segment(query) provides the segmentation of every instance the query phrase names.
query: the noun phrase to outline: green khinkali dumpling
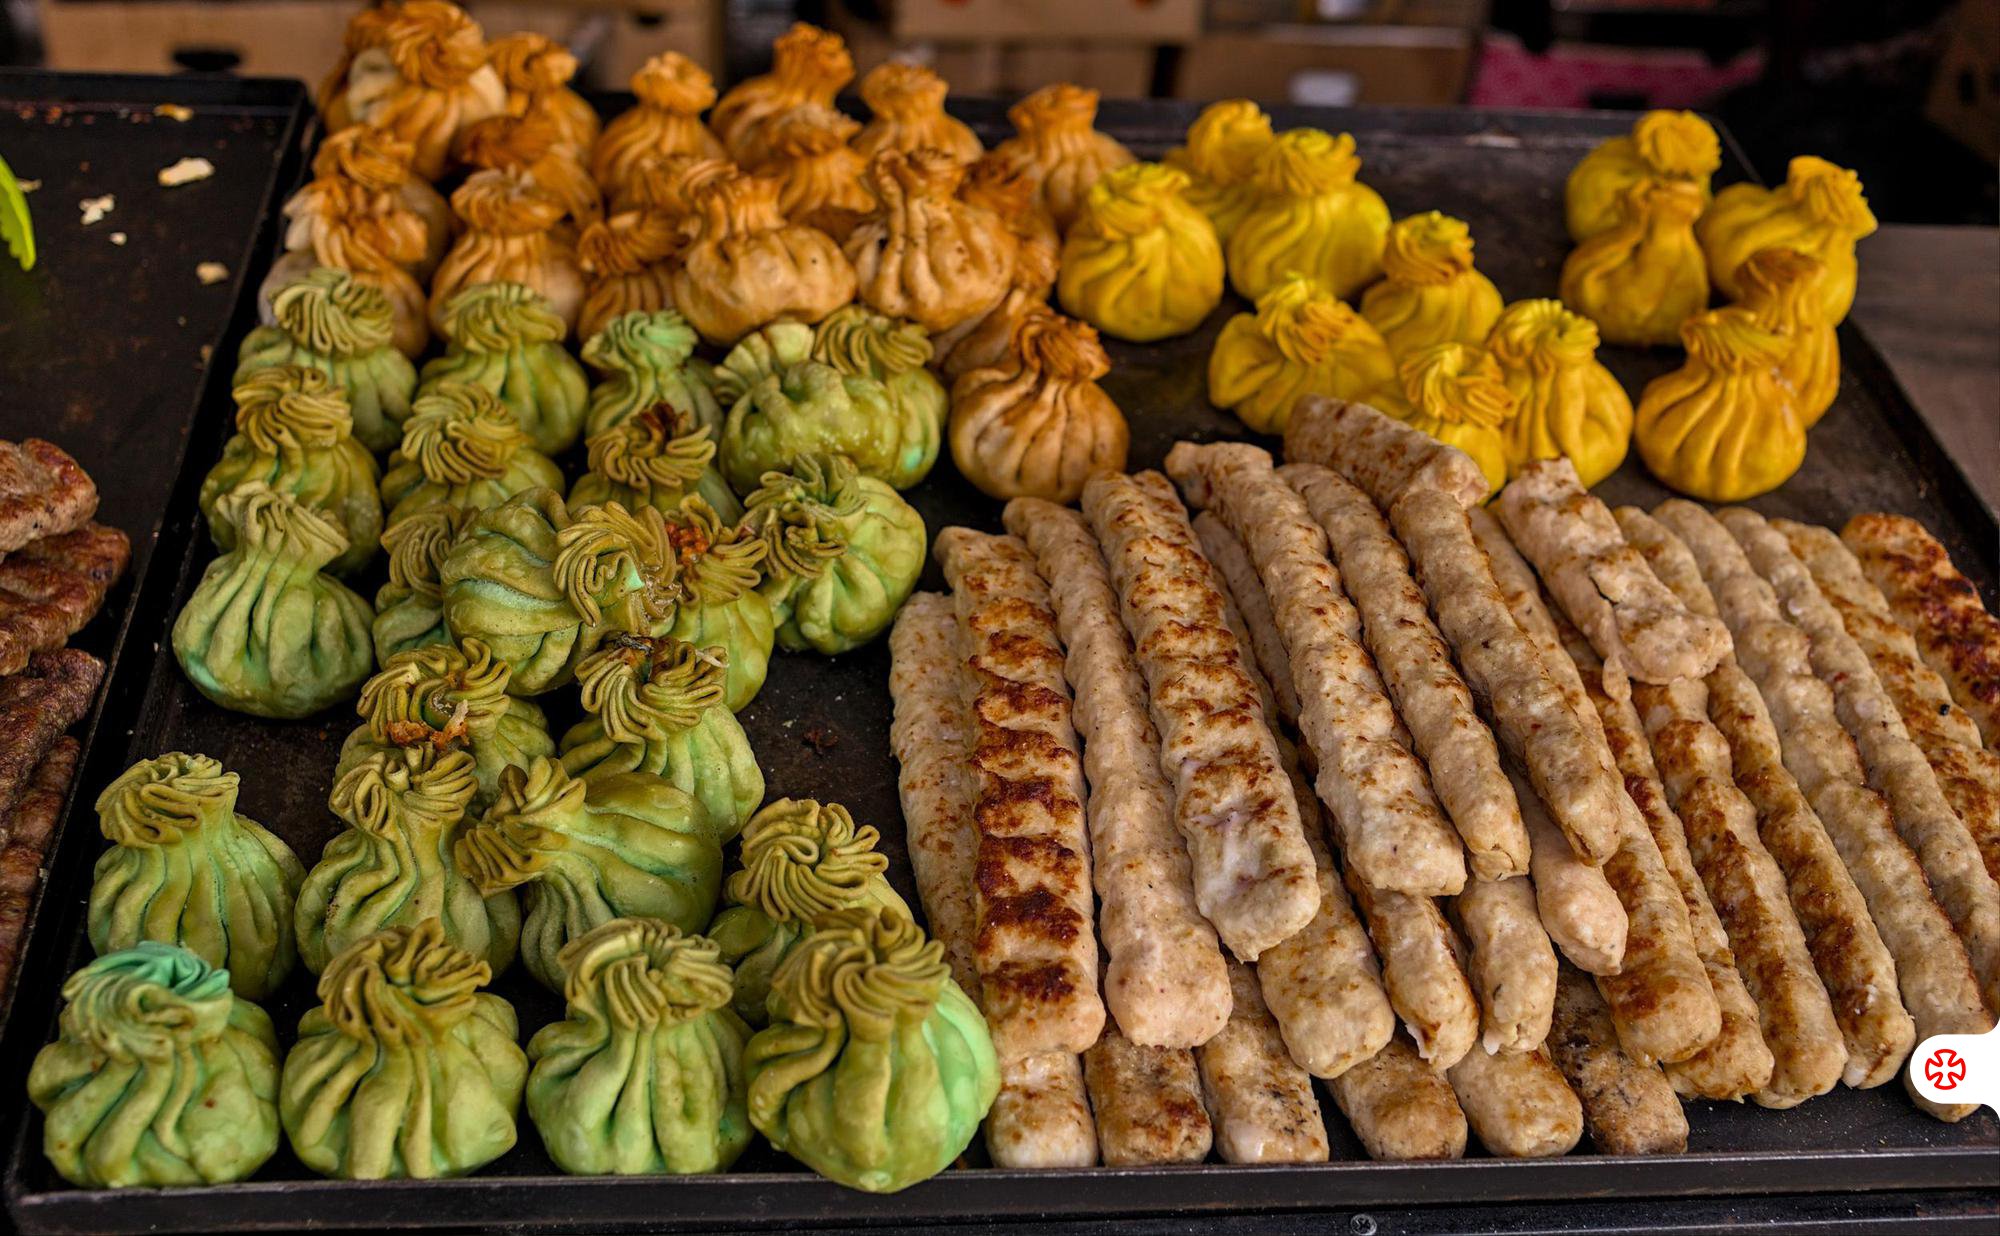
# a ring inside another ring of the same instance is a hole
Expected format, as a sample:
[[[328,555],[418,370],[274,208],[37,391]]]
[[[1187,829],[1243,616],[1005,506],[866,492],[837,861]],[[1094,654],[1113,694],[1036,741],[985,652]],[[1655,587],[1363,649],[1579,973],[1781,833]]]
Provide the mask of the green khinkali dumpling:
[[[669,635],[701,648],[722,648],[724,656],[724,701],[731,711],[740,711],[755,697],[765,680],[775,637],[776,621],[770,603],[759,590],[767,547],[754,531],[742,525],[725,525],[712,508],[698,498],[690,498],[681,508],[666,515],[669,538],[678,551],[680,597]]]
[[[372,558],[382,527],[382,507],[377,487],[380,474],[373,456],[351,433],[352,421],[345,396],[319,371],[290,365],[259,369],[239,380],[233,391],[236,431],[226,444],[222,457],[204,478],[197,500],[215,544],[225,552],[235,546],[236,530],[221,517],[216,499],[248,480],[262,481],[339,525],[348,545],[327,569],[342,575],[352,574]]]
[[[388,580],[375,595],[375,617],[370,628],[378,664],[385,664],[396,654],[451,640],[443,621],[440,573],[444,557],[474,512],[440,501],[404,518],[380,536],[386,554]]]
[[[860,473],[845,456],[802,458],[790,473],[770,472],[746,504],[745,525],[762,538],[768,548],[761,589],[778,620],[778,643],[790,650],[836,655],[866,644],[887,628],[921,575],[928,540],[923,518],[887,484]]]
[[[767,1018],[766,1003],[775,970],[800,940],[837,911],[870,907],[910,917],[910,909],[885,878],[887,858],[876,850],[880,835],[874,827],[857,825],[844,806],[807,799],[780,799],[760,809],[743,828],[740,867],[725,883],[726,906],[709,926],[708,934],[721,947],[723,959],[735,969],[733,1008],[748,1024],[763,1025]]]
[[[585,426],[586,438],[593,438],[662,402],[698,426],[720,431],[724,414],[712,391],[712,367],[693,356],[698,336],[680,315],[672,310],[628,313],[615,318],[583,345],[581,356],[602,378],[590,394]]]
[[[633,513],[616,502],[570,510],[554,489],[529,490],[474,518],[446,556],[441,575],[447,628],[457,640],[479,639],[513,671],[508,690],[527,696],[570,682],[577,663],[611,634],[662,635],[672,626],[678,589],[676,559],[661,512],[649,506]]]
[[[778,1148],[829,1179],[869,1192],[895,1192],[941,1172],[968,1146],[999,1090],[999,1067],[984,1019],[951,978],[940,947],[904,916],[872,910],[839,911],[791,951],[774,976],[768,1008],[771,1022],[751,1039],[745,1054],[751,1122]]]
[[[391,528],[408,516],[441,501],[476,511],[489,509],[513,495],[537,487],[561,487],[564,482],[560,467],[534,448],[528,435],[491,393],[478,386],[445,382],[429,386],[414,402],[399,449],[390,456],[389,467],[381,482],[381,499],[388,510],[385,523]]]
[[[204,696],[222,707],[259,716],[302,718],[351,696],[372,667],[371,611],[366,601],[322,570],[345,550],[345,539],[336,525],[261,482],[252,481],[217,499],[218,514],[238,530],[238,545],[209,564],[173,626],[172,645],[183,670]]]
[[[363,938],[333,958],[317,985],[322,1004],[305,1015],[283,1067],[279,1103],[284,1129],[299,1160],[317,1173],[347,1179],[430,1179],[467,1174],[501,1156],[516,1143],[516,1118],[527,1075],[527,1058],[517,1043],[518,1018],[507,1001],[479,990],[492,978],[486,963],[449,943],[440,924],[433,918],[413,927],[394,927]]]
[[[85,1188],[220,1184],[246,1179],[276,1151],[279,1136],[277,1039],[271,1021],[257,1006],[231,993],[228,975],[178,946],[149,942],[95,959],[64,983],[59,1038],[37,1053],[28,1078],[28,1096],[45,1114],[42,1150],[66,1180]]]
[[[949,409],[946,387],[927,368],[934,350],[926,330],[914,322],[891,318],[856,303],[836,311],[815,326],[812,357],[848,375],[867,378],[881,384],[887,392],[900,450],[896,461],[879,477],[900,491],[914,486],[929,473],[937,459]]]
[[[615,501],[632,510],[647,504],[669,513],[690,497],[699,496],[731,523],[741,518],[741,503],[714,465],[715,429],[696,423],[693,416],[660,402],[591,437],[588,444],[588,471],[572,488],[569,497],[571,507]]]
[[[897,474],[904,451],[904,433],[886,387],[871,378],[850,374],[812,357],[814,328],[797,322],[778,322],[743,337],[716,370],[716,397],[729,409],[720,440],[720,468],[736,492],[750,494],[766,471],[788,469],[803,458],[830,453],[846,454],[866,476],[885,478]]]
[[[556,753],[543,711],[534,702],[508,694],[511,672],[478,638],[430,645],[394,656],[363,686],[356,710],[364,720],[343,742],[335,772],[336,779],[371,755],[400,748],[467,751],[473,762],[475,788],[470,810],[481,813],[497,794],[502,770],[511,765],[526,766],[533,758]]]
[[[551,990],[563,989],[560,952],[567,943],[615,917],[656,917],[692,933],[711,918],[720,884],[721,846],[701,804],[659,778],[641,773],[619,774],[588,783],[570,777],[559,762],[545,758],[505,772],[498,801],[456,843],[459,866],[489,893],[527,885],[521,956],[528,971]]]
[[[445,354],[424,365],[419,395],[444,384],[461,383],[481,387],[498,399],[543,455],[555,455],[576,443],[584,420],[589,384],[582,367],[563,347],[567,324],[543,296],[521,283],[496,282],[473,285],[453,296],[443,307],[443,331],[449,343]]]
[[[102,833],[113,844],[97,860],[89,901],[88,937],[101,956],[148,941],[182,946],[228,975],[233,989],[246,999],[261,1000],[275,991],[297,960],[292,910],[305,869],[284,841],[235,810],[240,778],[207,756],[175,752],[135,764],[106,788],[95,803]]]
[[[550,1156],[561,1169],[576,1174],[686,1174],[725,1171],[751,1140],[741,1053],[750,1031],[729,1009],[730,970],[718,960],[715,943],[655,919],[621,917],[572,940],[559,957],[565,976],[566,1019],[542,1028],[529,1043],[528,1110]]]
[[[461,751],[402,748],[375,752],[339,772],[328,805],[349,826],[330,840],[307,877],[297,899],[296,922],[300,955],[309,970],[322,972],[338,952],[387,926],[413,927],[430,918],[438,921],[446,941],[473,954],[494,970],[503,970],[514,956],[520,932],[520,909],[511,891],[484,895],[457,866],[454,851],[476,785],[471,757]]]
[[[270,304],[276,325],[253,329],[240,345],[236,381],[256,370],[277,365],[299,365],[323,371],[346,395],[351,408],[355,437],[372,452],[389,451],[399,440],[419,378],[414,366],[392,343],[396,319],[390,302],[379,288],[355,279],[348,271],[321,266],[275,292]]]
[[[676,639],[613,635],[577,667],[582,703],[588,715],[564,734],[560,744],[562,766],[571,775],[591,784],[636,771],[659,777],[700,801],[720,841],[732,839],[764,798],[765,780],[744,731],[724,702],[724,664],[716,649],[700,649]]]

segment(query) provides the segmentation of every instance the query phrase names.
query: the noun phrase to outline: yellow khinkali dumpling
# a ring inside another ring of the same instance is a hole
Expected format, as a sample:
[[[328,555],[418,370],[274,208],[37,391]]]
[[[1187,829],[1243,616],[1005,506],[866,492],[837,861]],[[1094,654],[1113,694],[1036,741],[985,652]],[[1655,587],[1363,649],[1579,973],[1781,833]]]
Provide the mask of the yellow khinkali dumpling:
[[[685,56],[671,50],[652,57],[632,76],[631,85],[637,103],[606,126],[591,155],[591,170],[604,191],[614,195],[623,189],[639,164],[645,160],[679,153],[715,158],[725,153],[721,142],[700,119],[701,113],[716,101],[716,91],[709,73]]]
[[[1688,356],[1682,368],[1652,381],[1644,390],[1636,414],[1634,438],[1646,466],[1666,485],[1692,497],[1717,503],[1741,501],[1772,490],[1796,472],[1805,457],[1806,433],[1781,370],[1790,344],[1784,337],[1761,327],[1750,309],[1734,305],[1689,318],[1680,331]]]
[[[817,229],[787,222],[778,207],[776,181],[731,170],[714,178],[698,193],[699,226],[672,279],[673,304],[709,343],[731,345],[750,331],[781,319],[813,323],[855,298],[855,269],[832,239]]]
[[[1820,288],[1823,321],[1838,326],[1852,306],[1857,274],[1855,243],[1877,229],[1857,174],[1818,157],[1800,156],[1790,161],[1786,183],[1772,190],[1746,182],[1724,188],[1695,227],[1713,285],[1724,295],[1740,300],[1743,292],[1736,276],[1743,263],[1760,249],[1787,247],[1819,259],[1827,269]]]
[[[522,172],[489,170],[475,173],[451,195],[451,203],[465,229],[441,263],[431,287],[429,313],[432,329],[444,332],[445,307],[460,290],[477,284],[503,282],[520,283],[541,294],[573,330],[585,293],[585,281],[573,248],[552,230],[564,212],[564,205]]]
[[[1233,232],[1225,249],[1231,285],[1243,296],[1255,300],[1291,273],[1305,274],[1325,285],[1334,295],[1347,299],[1381,274],[1383,249],[1391,221],[1387,206],[1373,190],[1355,179],[1360,166],[1352,136],[1302,128],[1280,134],[1255,158],[1253,179],[1262,196]]]
[[[1322,395],[1370,404],[1396,415],[1404,407],[1395,362],[1378,333],[1359,313],[1308,278],[1294,275],[1258,299],[1255,313],[1238,314],[1225,325],[1210,356],[1207,384],[1211,403],[1232,410],[1252,430],[1277,435],[1285,430],[1294,403],[1304,395]]]
[[[1059,297],[1063,309],[1117,338],[1145,343],[1194,330],[1220,302],[1224,283],[1223,256],[1212,223],[1181,195],[1188,182],[1184,172],[1159,164],[1135,162],[1106,174],[1088,191],[1083,208],[1067,234],[1061,253]]]
[[[1594,485],[1617,469],[1628,451],[1634,416],[1631,402],[1617,379],[1594,358],[1600,337],[1593,322],[1564,308],[1558,300],[1522,300],[1506,307],[1485,343],[1516,403],[1516,414],[1506,426],[1510,474],[1533,460],[1568,456],[1585,487]]]
[[[1399,367],[1409,408],[1392,414],[1448,445],[1458,448],[1477,462],[1489,485],[1488,497],[1506,483],[1508,475],[1507,424],[1517,413],[1516,402],[1495,359],[1479,347],[1445,342],[1411,355]]]
[[[1681,179],[1696,184],[1706,205],[1710,195],[1710,179],[1720,164],[1720,141],[1714,129],[1701,117],[1688,111],[1654,110],[1641,116],[1628,135],[1609,139],[1592,150],[1571,172],[1565,184],[1566,219],[1572,239],[1579,243],[1619,223],[1625,192],[1634,184],[1647,179]]]
[[[1038,200],[1048,209],[1058,228],[1066,230],[1081,207],[1086,193],[1106,171],[1133,162],[1135,157],[1120,142],[1094,129],[1100,93],[1074,84],[1058,83],[1042,87],[1013,105],[1007,112],[1017,134],[994,148],[989,157],[1003,166],[1023,168],[1036,184]]]
[[[855,65],[841,36],[800,21],[773,43],[773,71],[741,82],[727,91],[710,116],[711,127],[733,159],[746,168],[757,166],[767,157],[760,131],[768,121],[808,102],[831,108],[838,93],[852,80]]]
[[[1626,193],[1624,218],[1614,227],[1591,237],[1571,252],[1563,267],[1560,288],[1564,304],[1596,322],[1605,341],[1617,344],[1665,344],[1674,342],[1682,322],[1707,307],[1710,286],[1693,225],[1702,207],[1701,191],[1687,180],[1654,180],[1634,184]]]
[[[1793,389],[1793,400],[1803,424],[1811,428],[1831,406],[1839,385],[1840,359],[1835,327],[1823,317],[1825,306],[1821,289],[1827,269],[1818,259],[1789,248],[1758,250],[1739,269],[1736,276],[1743,306],[1755,312],[1759,325],[1788,339],[1789,353],[1780,368]]]
[[[1210,218],[1221,240],[1226,242],[1260,195],[1252,177],[1255,160],[1273,140],[1272,120],[1252,101],[1241,99],[1219,101],[1206,107],[1188,129],[1185,145],[1170,151],[1164,162],[1189,173],[1191,183],[1186,191],[1187,199]]]
[[[1009,288],[1017,243],[1004,221],[987,209],[961,201],[956,195],[966,167],[949,154],[927,147],[908,155],[889,149],[875,156],[869,168],[869,184],[881,205],[875,215],[849,235],[843,249],[853,264],[862,302],[884,315],[913,320],[932,333],[943,332],[983,314],[1000,301]]]
[[[927,67],[890,60],[871,70],[862,80],[858,91],[873,117],[854,139],[854,148],[869,158],[887,148],[909,153],[925,146],[943,150],[965,163],[973,163],[985,153],[982,143],[968,126],[947,114],[943,105],[949,88],[943,77]]]
[[[1393,354],[1401,357],[1440,342],[1482,343],[1501,311],[1504,302],[1491,280],[1473,268],[1473,243],[1466,223],[1433,211],[1400,220],[1390,228],[1382,259],[1385,280],[1367,289],[1360,307],[1363,315],[1374,325]]]

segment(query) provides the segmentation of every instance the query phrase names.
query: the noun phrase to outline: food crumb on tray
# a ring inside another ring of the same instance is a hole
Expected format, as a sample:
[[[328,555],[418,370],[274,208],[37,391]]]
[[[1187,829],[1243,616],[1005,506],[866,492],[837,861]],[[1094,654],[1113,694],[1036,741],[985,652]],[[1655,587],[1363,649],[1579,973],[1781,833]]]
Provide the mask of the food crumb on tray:
[[[84,199],[79,202],[82,226],[90,226],[100,221],[115,209],[115,195],[106,194],[98,197]]]
[[[128,234],[122,231],[118,231],[109,234],[108,238],[111,243],[116,246],[124,246],[127,242],[128,238]]]
[[[182,158],[170,166],[160,169],[157,175],[158,183],[164,187],[174,187],[210,178],[215,174],[215,167],[208,159],[196,156]]]
[[[205,286],[212,285],[226,281],[231,273],[225,264],[211,261],[199,263],[196,268],[196,277]]]
[[[184,105],[169,103],[163,103],[153,108],[153,115],[178,122],[185,122],[191,119],[194,114],[193,109]]]

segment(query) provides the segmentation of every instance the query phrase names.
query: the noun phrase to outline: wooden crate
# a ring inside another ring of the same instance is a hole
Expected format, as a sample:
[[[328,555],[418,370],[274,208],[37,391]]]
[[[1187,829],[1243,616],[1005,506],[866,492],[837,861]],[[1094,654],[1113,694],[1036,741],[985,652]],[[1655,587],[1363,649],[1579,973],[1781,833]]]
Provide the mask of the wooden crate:
[[[1442,27],[1284,26],[1212,32],[1182,50],[1173,74],[1174,97],[1203,101],[1240,97],[1266,103],[1445,105],[1461,101],[1474,60],[1476,40],[1473,32]]]

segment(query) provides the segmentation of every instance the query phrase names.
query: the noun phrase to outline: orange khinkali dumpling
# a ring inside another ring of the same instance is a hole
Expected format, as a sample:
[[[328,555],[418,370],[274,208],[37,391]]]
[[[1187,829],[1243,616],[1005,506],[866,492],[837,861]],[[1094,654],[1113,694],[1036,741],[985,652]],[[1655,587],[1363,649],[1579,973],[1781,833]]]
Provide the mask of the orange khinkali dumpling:
[[[636,167],[624,187],[612,195],[609,208],[614,212],[637,210],[663,214],[680,224],[683,235],[691,239],[698,220],[696,201],[701,190],[715,179],[739,171],[728,159],[684,154],[645,159]]]
[[[507,282],[522,284],[543,296],[571,330],[575,327],[584,294],[584,279],[572,247],[552,230],[564,214],[563,204],[520,171],[487,170],[474,173],[452,194],[451,203],[465,229],[440,266],[431,287],[430,314],[434,328],[443,331],[443,309],[460,290],[482,283]]]
[[[1604,340],[1616,344],[1668,344],[1678,339],[1682,323],[1708,306],[1709,282],[1693,222],[1702,209],[1701,189],[1690,181],[1657,179],[1637,182],[1627,190],[1622,221],[1582,242],[1566,259],[1559,284],[1563,303],[1596,322]]]
[[[1482,343],[1502,311],[1503,299],[1494,284],[1473,266],[1473,244],[1467,223],[1435,211],[1399,219],[1389,230],[1381,259],[1385,278],[1367,289],[1360,305],[1361,312],[1375,326],[1392,352],[1400,357],[1439,342]]]
[[[990,210],[1006,222],[1018,242],[1013,285],[1033,292],[1035,300],[1047,300],[1058,277],[1062,237],[1047,209],[1037,200],[1038,183],[1029,169],[1017,163],[993,159],[990,155],[970,165],[958,191],[961,200]]]
[[[603,205],[599,189],[577,149],[565,140],[561,129],[546,116],[532,114],[519,117],[495,117],[467,127],[454,145],[457,160],[471,169],[519,172],[564,206],[564,217],[579,227],[602,217]],[[565,238],[574,239],[574,227],[565,228]]]
[[[945,113],[944,104],[949,87],[943,78],[927,67],[890,60],[876,67],[863,78],[858,91],[873,117],[854,140],[855,148],[868,157],[890,148],[909,153],[925,146],[943,150],[967,164],[979,159],[984,151],[981,142],[968,126]]]
[[[444,173],[455,136],[468,125],[505,112],[506,92],[498,76],[487,63],[487,49],[480,27],[462,10],[445,0],[408,0],[398,6],[381,32],[382,42],[357,53],[347,75],[344,112],[351,122],[388,131],[414,145],[413,168],[428,180],[436,180]]]
[[[715,101],[716,92],[710,75],[686,56],[670,51],[652,57],[633,76],[630,83],[638,102],[606,126],[592,153],[591,168],[604,191],[615,196],[627,183],[637,165],[649,157],[683,154],[716,157],[723,155],[722,144],[699,117]]]
[[[1736,274],[1753,254],[1765,248],[1786,247],[1819,259],[1827,268],[1820,284],[1823,320],[1835,326],[1846,317],[1854,298],[1857,276],[1856,243],[1878,228],[1857,173],[1811,155],[1791,159],[1785,184],[1769,189],[1750,183],[1733,184],[1720,192],[1695,226],[1712,284],[1725,296],[1741,297]]]
[[[952,155],[928,147],[907,155],[890,149],[874,157],[868,180],[880,204],[878,212],[849,236],[844,248],[856,271],[862,301],[882,314],[916,321],[932,333],[944,332],[986,312],[1004,296],[1010,285],[1017,244],[1005,222],[991,211],[962,201],[955,195],[966,169]]]
[[[878,205],[866,181],[868,159],[848,143],[860,127],[858,122],[838,111],[815,104],[805,104],[772,119],[765,130],[769,160],[757,171],[779,182],[779,207],[789,220],[820,228],[838,240],[844,240]]]
[[[1793,400],[1803,424],[1809,428],[1829,409],[1839,386],[1840,359],[1835,327],[1827,318],[1823,287],[1828,268],[1821,260],[1792,249],[1774,248],[1757,251],[1739,267],[1735,278],[1742,304],[1756,315],[1758,326],[1786,337],[1790,345],[1780,369],[1793,388]]]
[[[393,345],[408,357],[420,354],[429,340],[423,286],[414,273],[425,258],[428,242],[424,223],[414,212],[401,207],[393,195],[365,188],[344,176],[320,176],[295,192],[282,209],[288,221],[281,255],[260,287],[260,300],[268,320],[271,295],[320,266],[349,271],[355,281],[382,291],[394,313]]]
[[[1680,179],[1696,185],[1705,204],[1710,198],[1709,181],[1721,162],[1720,139],[1711,125],[1693,112],[1654,109],[1640,116],[1628,135],[1612,138],[1598,145],[1577,164],[1565,182],[1566,218],[1571,236],[1578,243],[1619,223],[1623,213],[1624,195],[1634,183],[1650,179]]]
[[[831,107],[837,94],[854,78],[854,63],[841,36],[800,21],[773,43],[774,66],[770,73],[743,81],[730,89],[716,106],[711,118],[712,128],[733,159],[745,167],[755,166],[766,157],[760,130],[767,120],[808,102]]]
[[[991,157],[1001,164],[1024,167],[1036,182],[1038,200],[1047,207],[1059,228],[1066,229],[1082,206],[1085,195],[1105,171],[1133,162],[1135,158],[1121,143],[1094,128],[1099,99],[1098,91],[1062,82],[1041,88],[1010,107],[1008,114],[1018,133],[995,148]]]
[[[584,156],[591,150],[601,130],[601,121],[592,105],[568,85],[579,67],[576,57],[567,48],[540,34],[520,31],[489,42],[488,62],[499,76],[507,94],[507,114],[514,116],[536,115],[554,124],[565,142]]]
[[[855,298],[855,270],[836,242],[816,228],[787,222],[778,207],[776,181],[742,172],[728,172],[710,181],[696,197],[700,223],[672,282],[674,305],[709,343],[730,345],[751,331],[780,319],[814,323]]]
[[[631,211],[617,213],[584,227],[577,245],[578,263],[585,276],[587,289],[577,323],[577,337],[587,340],[595,336],[610,320],[629,312],[649,312],[672,307],[670,261],[682,248],[682,237],[673,220],[651,212]]]
[[[361,127],[351,127],[326,137],[313,159],[314,178],[343,178],[371,193],[389,195],[394,209],[405,211],[421,220],[426,236],[424,255],[412,268],[419,281],[427,281],[451,241],[455,220],[444,197],[410,168],[415,147],[389,133]]]
[[[1260,192],[1252,176],[1257,157],[1274,139],[1271,120],[1256,103],[1243,99],[1218,101],[1205,108],[1188,129],[1185,145],[1169,152],[1164,162],[1187,172],[1192,180],[1184,196],[1209,217],[1224,243],[1257,201]]]

